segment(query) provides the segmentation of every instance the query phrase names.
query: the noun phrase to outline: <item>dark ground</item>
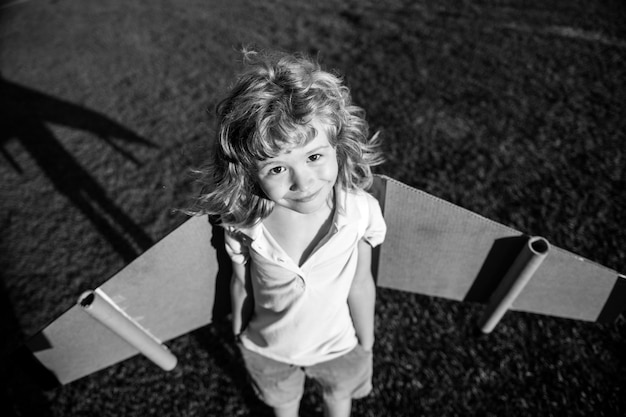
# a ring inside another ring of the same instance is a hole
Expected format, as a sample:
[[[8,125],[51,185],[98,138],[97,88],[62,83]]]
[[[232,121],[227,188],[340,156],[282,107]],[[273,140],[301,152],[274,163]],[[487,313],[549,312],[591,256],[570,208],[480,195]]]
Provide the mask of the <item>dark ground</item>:
[[[207,1],[2,1],[0,5],[1,100],[0,143],[0,287],[3,333],[3,405],[10,414],[46,416],[134,416],[267,415],[246,386],[231,342],[213,325],[167,343],[181,361],[176,370],[166,374],[140,356],[57,389],[43,390],[6,355],[9,350],[72,305],[80,292],[95,287],[185,219],[170,209],[183,206],[193,186],[186,170],[203,159],[214,120],[211,111],[237,69],[241,44],[319,54],[324,65],[344,73],[357,103],[366,109],[373,130],[382,130],[388,162],[378,171],[527,233],[545,236],[554,244],[623,272],[626,268],[626,186],[625,101],[626,7],[622,1],[315,1]],[[377,307],[377,335],[374,394],[355,403],[356,416],[552,416],[626,416],[626,325],[623,316],[611,324],[595,324],[522,313],[509,313],[491,335],[478,338],[473,329],[483,307],[380,289]],[[303,401],[303,416],[320,415],[319,399],[313,391]]]

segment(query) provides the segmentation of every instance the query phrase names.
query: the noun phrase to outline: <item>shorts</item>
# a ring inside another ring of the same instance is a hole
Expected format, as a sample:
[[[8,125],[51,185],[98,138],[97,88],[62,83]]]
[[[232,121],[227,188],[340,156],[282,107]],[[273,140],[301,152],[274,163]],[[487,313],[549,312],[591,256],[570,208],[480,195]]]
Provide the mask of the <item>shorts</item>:
[[[239,346],[256,394],[263,402],[272,407],[285,407],[299,403],[303,395],[305,377],[309,377],[321,385],[325,402],[362,398],[369,394],[372,389],[373,355],[371,351],[366,351],[359,345],[346,354],[332,360],[305,367],[279,362],[257,353],[249,350],[239,342]]]

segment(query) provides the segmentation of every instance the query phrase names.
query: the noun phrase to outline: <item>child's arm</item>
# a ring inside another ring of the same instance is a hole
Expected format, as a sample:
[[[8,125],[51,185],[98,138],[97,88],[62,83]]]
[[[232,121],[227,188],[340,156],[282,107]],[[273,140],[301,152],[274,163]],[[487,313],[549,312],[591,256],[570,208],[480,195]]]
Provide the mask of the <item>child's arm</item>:
[[[233,263],[233,270],[230,287],[232,310],[232,329],[234,335],[239,335],[246,327],[252,313],[254,303],[251,290],[248,283],[247,276],[247,266],[243,264]]]
[[[358,263],[354,279],[348,297],[348,303],[359,343],[365,350],[371,350],[374,343],[374,322],[376,290],[371,268],[372,247],[362,239],[358,245]]]

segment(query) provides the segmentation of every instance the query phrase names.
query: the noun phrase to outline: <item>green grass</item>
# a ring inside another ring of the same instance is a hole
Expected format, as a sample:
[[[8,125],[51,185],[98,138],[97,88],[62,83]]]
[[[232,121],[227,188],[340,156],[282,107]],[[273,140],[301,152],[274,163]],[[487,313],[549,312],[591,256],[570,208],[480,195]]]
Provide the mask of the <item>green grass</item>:
[[[45,416],[126,416],[267,415],[247,386],[233,346],[221,326],[210,326],[167,343],[181,361],[176,370],[166,374],[139,356],[55,390],[42,390],[10,364],[6,352],[72,305],[80,292],[94,287],[185,219],[170,209],[183,206],[194,187],[186,170],[204,159],[215,120],[211,112],[238,66],[240,44],[319,54],[323,65],[343,73],[357,103],[366,109],[372,130],[381,130],[387,161],[378,171],[529,234],[546,236],[552,243],[620,271],[626,270],[626,146],[625,141],[626,9],[620,1],[476,1],[200,1],[31,1],[0,8],[0,72],[8,83],[24,87],[11,98],[3,86],[0,171],[0,259],[3,330],[3,371],[6,384],[1,400],[11,414]],[[355,403],[355,416],[435,416],[626,416],[626,330],[623,316],[612,324],[594,324],[523,313],[508,313],[490,336],[477,336],[474,327],[482,306],[378,289],[374,393]],[[319,395],[312,386],[303,400],[302,416],[320,415]],[[48,98],[28,96],[24,88],[44,93]]]

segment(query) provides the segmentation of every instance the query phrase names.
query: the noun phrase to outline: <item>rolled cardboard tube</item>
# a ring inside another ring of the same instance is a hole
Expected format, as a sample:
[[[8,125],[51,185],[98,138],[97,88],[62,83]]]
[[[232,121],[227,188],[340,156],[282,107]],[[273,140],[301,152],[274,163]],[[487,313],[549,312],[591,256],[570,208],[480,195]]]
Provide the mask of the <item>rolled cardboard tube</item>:
[[[550,246],[548,241],[541,237],[531,237],[521,251],[490,298],[487,308],[479,322],[479,326],[483,333],[490,333],[495,327],[531,278],[548,254]]]
[[[120,308],[100,289],[84,292],[77,301],[81,308],[98,321],[127,342],[136,348],[144,355],[164,370],[169,371],[175,368],[178,359],[163,344]]]

